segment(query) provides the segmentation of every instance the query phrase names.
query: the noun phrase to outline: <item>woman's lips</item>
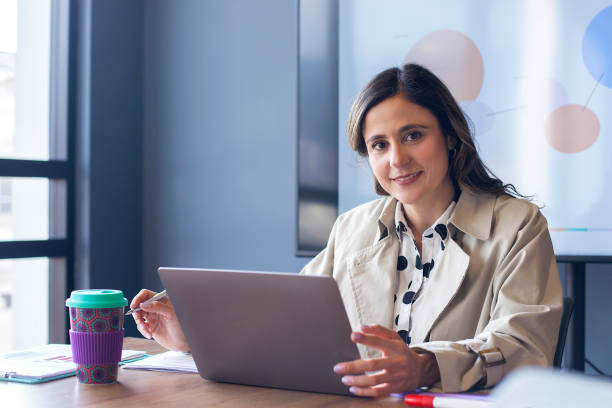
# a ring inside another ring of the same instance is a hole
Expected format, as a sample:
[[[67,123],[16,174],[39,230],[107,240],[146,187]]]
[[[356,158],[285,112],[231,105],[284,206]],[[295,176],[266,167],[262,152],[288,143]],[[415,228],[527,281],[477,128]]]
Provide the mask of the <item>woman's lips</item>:
[[[405,185],[410,184],[416,181],[423,172],[422,171],[418,171],[418,172],[408,174],[393,178],[392,181],[400,185]]]

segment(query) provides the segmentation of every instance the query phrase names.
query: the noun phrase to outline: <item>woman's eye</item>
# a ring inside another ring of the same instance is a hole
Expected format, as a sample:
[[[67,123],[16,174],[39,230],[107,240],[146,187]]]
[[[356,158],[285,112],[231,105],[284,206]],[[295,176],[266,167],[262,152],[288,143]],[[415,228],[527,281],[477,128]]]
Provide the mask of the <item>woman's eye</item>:
[[[414,132],[410,132],[404,135],[403,139],[406,141],[415,141],[419,139],[423,136],[421,132],[419,131],[412,131]]]
[[[385,143],[383,142],[376,142],[371,145],[372,150],[380,150],[384,149],[385,145]]]

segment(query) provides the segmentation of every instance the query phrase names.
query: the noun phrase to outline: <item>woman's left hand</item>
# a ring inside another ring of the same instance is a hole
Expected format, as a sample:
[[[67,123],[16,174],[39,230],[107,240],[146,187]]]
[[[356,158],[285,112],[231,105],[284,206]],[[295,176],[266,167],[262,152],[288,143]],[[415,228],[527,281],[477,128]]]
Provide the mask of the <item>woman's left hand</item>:
[[[350,391],[359,396],[382,397],[387,396],[391,393],[396,393],[412,391],[419,387],[433,384],[439,380],[439,372],[435,358],[431,353],[420,354],[411,349],[398,334],[394,331],[379,325],[372,326],[362,326],[362,332],[352,332],[351,341],[382,351],[383,357],[374,359],[358,360],[336,364],[334,371],[339,374],[344,374],[341,381],[350,387]],[[366,372],[375,372],[370,375]]]

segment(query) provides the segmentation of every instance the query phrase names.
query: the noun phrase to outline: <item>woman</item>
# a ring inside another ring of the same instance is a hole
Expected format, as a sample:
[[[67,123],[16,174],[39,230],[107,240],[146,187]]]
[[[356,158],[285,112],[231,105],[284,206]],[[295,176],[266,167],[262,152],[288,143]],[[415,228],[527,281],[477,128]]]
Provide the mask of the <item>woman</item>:
[[[354,394],[362,396],[381,396],[439,384],[443,391],[464,391],[476,386],[493,386],[510,370],[523,365],[551,365],[556,344],[562,308],[561,288],[546,221],[535,205],[520,199],[513,185],[505,185],[488,171],[478,156],[465,117],[445,85],[424,67],[412,64],[380,72],[362,91],[353,105],[348,122],[348,137],[352,148],[367,159],[374,174],[376,191],[382,198],[360,206],[338,217],[326,248],[305,267],[302,273],[333,276],[338,284],[352,327],[361,328],[350,335],[360,349],[362,360],[338,363],[334,369]],[[148,338],[153,337],[169,349],[187,348],[170,303],[166,302],[140,305],[148,315],[146,324],[141,313],[135,315],[139,330]],[[132,308],[151,296],[153,292],[143,291],[132,301]]]

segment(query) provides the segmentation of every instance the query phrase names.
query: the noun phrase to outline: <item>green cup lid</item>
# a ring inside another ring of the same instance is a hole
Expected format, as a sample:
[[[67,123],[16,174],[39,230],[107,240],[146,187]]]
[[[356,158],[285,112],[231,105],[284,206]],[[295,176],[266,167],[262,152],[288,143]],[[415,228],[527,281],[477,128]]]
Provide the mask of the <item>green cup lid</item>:
[[[108,308],[123,307],[127,305],[127,299],[123,296],[123,292],[121,290],[101,289],[87,289],[85,290],[78,290],[72,291],[70,298],[66,300],[66,306],[78,308]]]

